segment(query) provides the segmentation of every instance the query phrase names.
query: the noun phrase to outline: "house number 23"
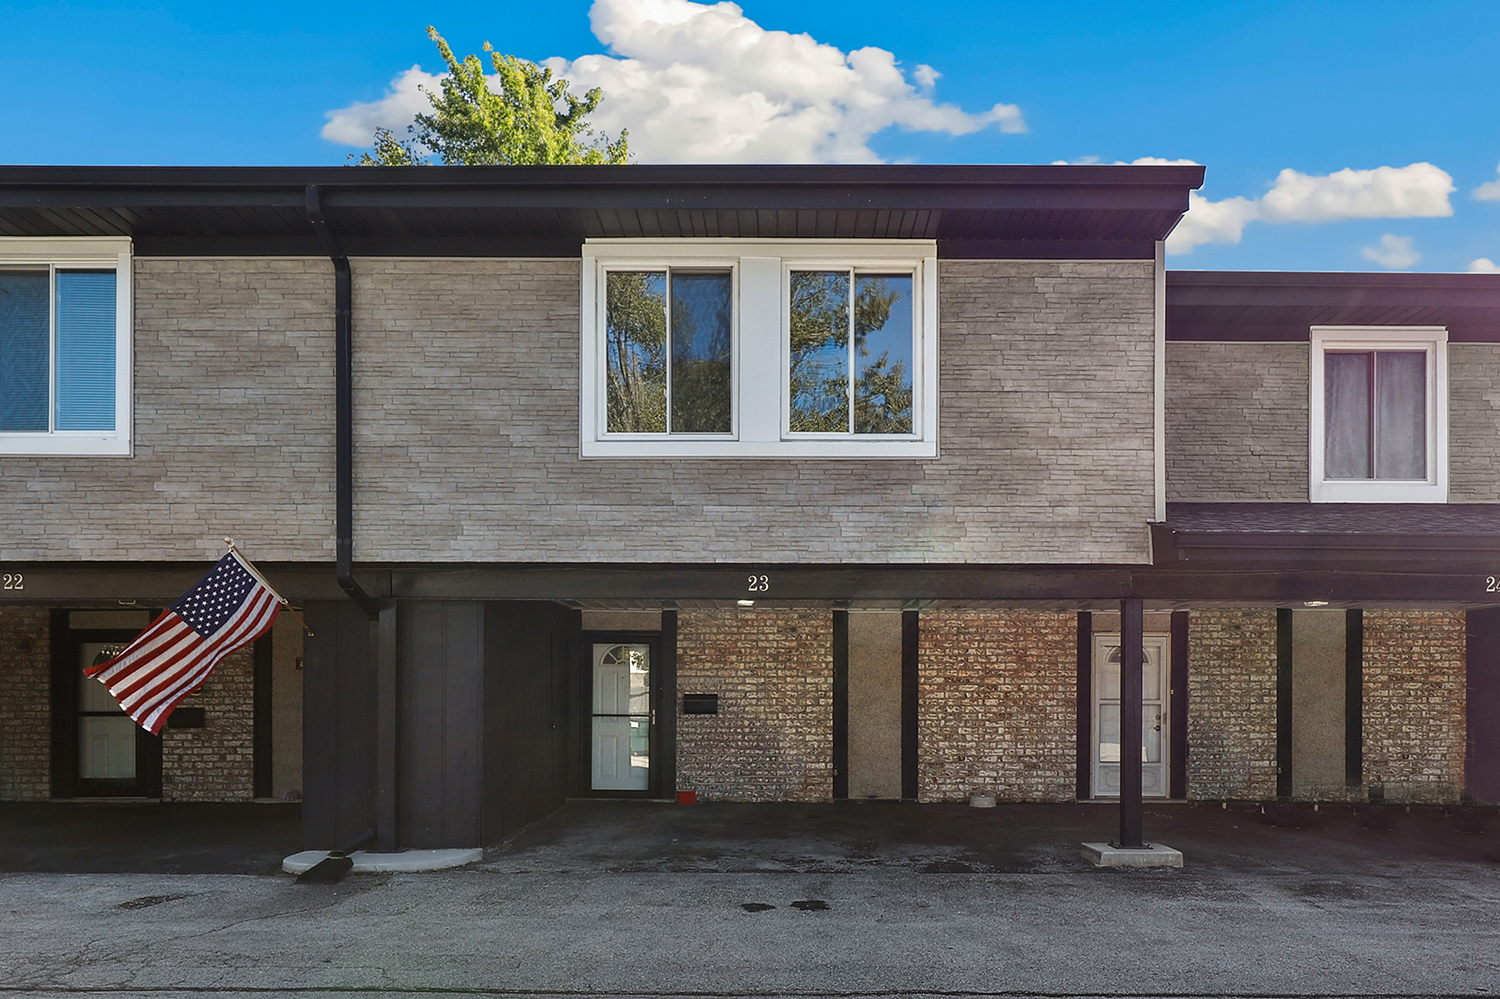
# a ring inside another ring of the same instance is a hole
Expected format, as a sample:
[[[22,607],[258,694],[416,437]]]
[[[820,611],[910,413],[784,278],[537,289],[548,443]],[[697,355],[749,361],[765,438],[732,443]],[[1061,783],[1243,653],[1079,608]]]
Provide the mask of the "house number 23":
[[[0,589],[8,591],[18,591],[24,589],[24,579],[22,574],[16,573],[5,573],[0,575]]]
[[[765,575],[749,575],[747,590],[750,592],[767,592],[769,589],[769,576]]]

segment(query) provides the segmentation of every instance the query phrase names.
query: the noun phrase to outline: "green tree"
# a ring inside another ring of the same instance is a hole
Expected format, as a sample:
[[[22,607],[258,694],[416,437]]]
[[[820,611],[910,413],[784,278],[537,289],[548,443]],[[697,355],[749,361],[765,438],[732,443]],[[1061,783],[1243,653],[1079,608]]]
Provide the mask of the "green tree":
[[[615,141],[590,129],[586,120],[604,98],[601,90],[595,87],[580,98],[570,92],[568,81],[530,61],[495,52],[489,42],[484,43],[500,89],[492,89],[480,57],[472,54],[459,61],[443,37],[430,25],[427,33],[449,68],[438,93],[421,88],[433,106],[432,114],[419,114],[408,131],[414,138],[399,141],[389,129],[377,128],[372,150],[349,160],[359,165],[410,165],[428,162],[421,150],[428,150],[446,165],[620,164],[629,162],[628,131],[623,130]]]

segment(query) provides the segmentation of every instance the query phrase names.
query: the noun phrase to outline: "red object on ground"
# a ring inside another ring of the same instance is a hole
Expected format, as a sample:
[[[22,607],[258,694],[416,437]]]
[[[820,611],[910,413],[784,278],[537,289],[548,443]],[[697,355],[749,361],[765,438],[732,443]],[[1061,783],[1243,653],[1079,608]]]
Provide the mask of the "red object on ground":
[[[682,805],[695,804],[697,800],[696,791],[677,791],[677,802]]]

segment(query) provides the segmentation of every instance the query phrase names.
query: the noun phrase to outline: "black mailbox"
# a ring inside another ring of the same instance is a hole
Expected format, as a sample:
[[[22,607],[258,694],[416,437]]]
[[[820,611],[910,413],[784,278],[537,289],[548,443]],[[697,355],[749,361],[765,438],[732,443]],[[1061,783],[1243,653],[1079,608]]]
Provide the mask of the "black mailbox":
[[[205,727],[205,709],[201,707],[179,707],[172,711],[167,720],[167,728],[182,729],[192,728],[201,729]]]
[[[714,715],[718,714],[718,694],[684,694],[682,700],[682,714],[707,714]]]

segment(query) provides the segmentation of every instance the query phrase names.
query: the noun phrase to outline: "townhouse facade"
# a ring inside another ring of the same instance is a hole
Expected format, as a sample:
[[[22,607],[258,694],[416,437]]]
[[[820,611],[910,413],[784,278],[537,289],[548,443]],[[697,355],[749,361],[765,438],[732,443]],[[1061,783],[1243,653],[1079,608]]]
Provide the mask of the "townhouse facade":
[[[1072,800],[1500,801],[1500,387],[1500,276],[1168,272],[1161,245],[1204,176],[1201,167],[916,167],[1,168],[0,186],[0,799],[302,800],[308,848],[472,846],[492,842],[576,796],[820,802],[848,798]],[[139,630],[220,556],[227,535],[303,613],[223,665],[156,738],[138,732],[80,670]]]

